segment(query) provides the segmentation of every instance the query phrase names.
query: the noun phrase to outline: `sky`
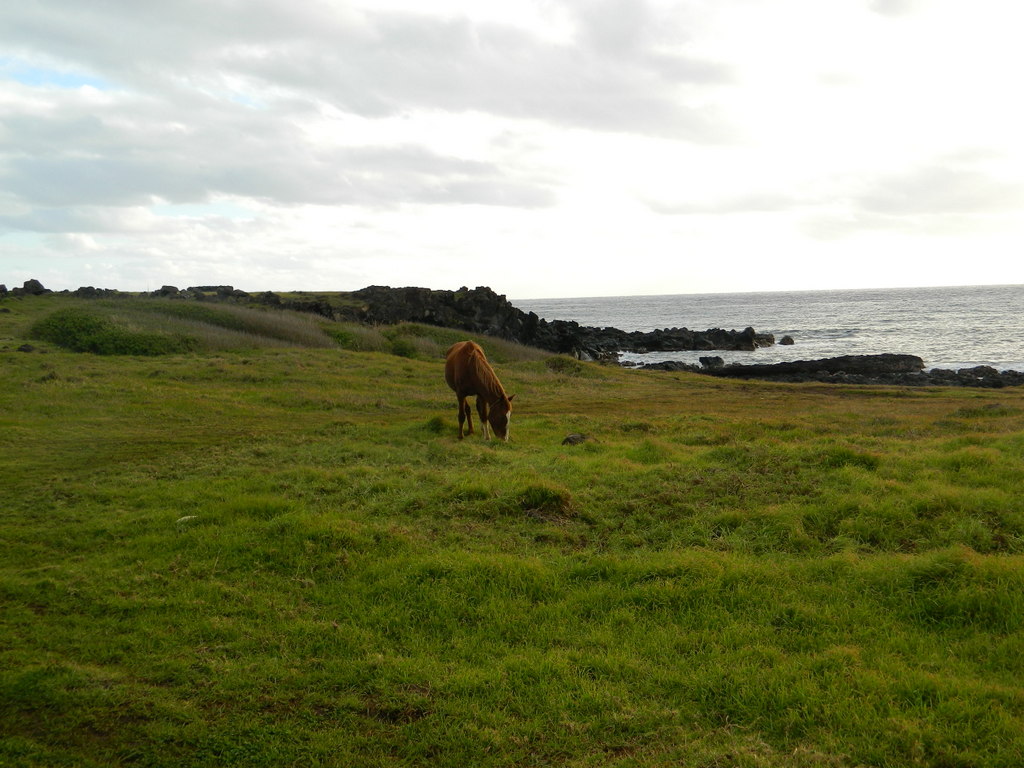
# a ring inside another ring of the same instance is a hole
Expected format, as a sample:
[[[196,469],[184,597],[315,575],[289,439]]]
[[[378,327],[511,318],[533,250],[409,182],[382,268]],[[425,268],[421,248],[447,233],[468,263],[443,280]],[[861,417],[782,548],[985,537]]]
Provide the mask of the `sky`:
[[[12,288],[33,277],[55,291],[86,286],[143,292],[165,286],[232,285],[246,291],[347,291],[375,284],[453,289],[485,285],[510,298],[527,298],[1024,283],[1024,121],[1019,80],[1024,68],[1024,4],[1006,0],[529,0],[105,0],[36,0],[0,6],[0,282]]]

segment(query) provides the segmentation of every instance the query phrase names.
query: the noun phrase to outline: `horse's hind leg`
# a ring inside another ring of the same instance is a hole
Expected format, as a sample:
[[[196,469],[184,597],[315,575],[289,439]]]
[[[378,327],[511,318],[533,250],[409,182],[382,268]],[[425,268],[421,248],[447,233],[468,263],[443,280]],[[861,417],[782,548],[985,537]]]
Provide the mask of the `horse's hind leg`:
[[[462,425],[465,420],[467,428],[465,434],[473,434],[474,432],[472,417],[472,410],[467,397],[464,397],[460,399],[459,421],[460,427],[459,438],[463,438],[463,430]]]
[[[458,436],[460,440],[464,438],[464,424],[468,417],[469,420],[469,427],[468,431],[471,435],[473,431],[471,418],[469,415],[469,406],[466,398],[460,397],[458,403],[458,415],[459,429]]]

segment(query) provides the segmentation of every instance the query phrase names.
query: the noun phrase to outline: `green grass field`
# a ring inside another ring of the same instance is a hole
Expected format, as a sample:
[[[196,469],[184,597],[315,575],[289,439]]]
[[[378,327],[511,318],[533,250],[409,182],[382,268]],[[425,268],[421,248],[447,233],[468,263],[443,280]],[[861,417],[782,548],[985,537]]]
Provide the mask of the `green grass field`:
[[[510,443],[456,440],[455,398],[443,383],[442,349],[465,334],[422,327],[364,328],[301,316],[211,305],[137,300],[86,301],[55,295],[0,302],[0,766],[1019,766],[1024,754],[1024,391],[771,384],[602,367],[480,338],[516,405]],[[569,432],[591,438],[578,446],[560,444]]]

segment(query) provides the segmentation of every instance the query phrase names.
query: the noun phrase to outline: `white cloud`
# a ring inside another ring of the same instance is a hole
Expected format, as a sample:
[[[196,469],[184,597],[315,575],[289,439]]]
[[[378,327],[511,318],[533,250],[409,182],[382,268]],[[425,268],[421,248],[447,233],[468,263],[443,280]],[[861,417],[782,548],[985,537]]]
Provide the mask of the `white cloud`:
[[[880,14],[888,16],[900,16],[908,14],[914,11],[918,4],[918,0],[869,0],[869,7]]]
[[[973,169],[952,168],[945,164],[916,169],[905,174],[877,180],[858,199],[858,205],[866,211],[891,215],[931,215],[1000,213],[1006,211],[1024,211],[1024,183],[1020,180],[1004,181]]]
[[[515,296],[843,286],[854,278],[838,266],[867,243],[881,254],[877,275],[860,269],[854,284],[887,284],[899,260],[964,249],[961,282],[974,282],[987,254],[1019,253],[1024,240],[1024,120],[1015,102],[1024,56],[1016,39],[1024,13],[1011,3],[895,0],[790,0],[701,4],[654,0],[540,0],[515,4],[484,0],[375,0],[295,3],[261,0],[240,6],[228,0],[77,5],[41,0],[0,8],[0,282],[46,277],[61,288],[104,277],[110,287],[145,288],[140,282],[226,282],[254,289],[296,287],[356,288],[368,283],[483,284]],[[1024,276],[1010,267],[985,269],[997,281],[1020,282]],[[957,259],[950,257],[942,279],[956,282]]]

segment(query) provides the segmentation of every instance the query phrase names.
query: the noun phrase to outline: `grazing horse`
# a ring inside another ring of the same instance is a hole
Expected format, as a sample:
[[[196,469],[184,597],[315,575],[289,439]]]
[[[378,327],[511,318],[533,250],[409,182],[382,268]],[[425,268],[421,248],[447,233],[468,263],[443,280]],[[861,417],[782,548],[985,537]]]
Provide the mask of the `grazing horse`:
[[[456,394],[458,402],[459,440],[464,437],[463,424],[468,421],[468,434],[474,433],[468,396],[476,396],[476,405],[485,439],[490,439],[488,423],[498,438],[508,441],[512,397],[508,396],[487,360],[482,348],[472,341],[461,341],[451,346],[446,353],[445,378],[448,385]]]

